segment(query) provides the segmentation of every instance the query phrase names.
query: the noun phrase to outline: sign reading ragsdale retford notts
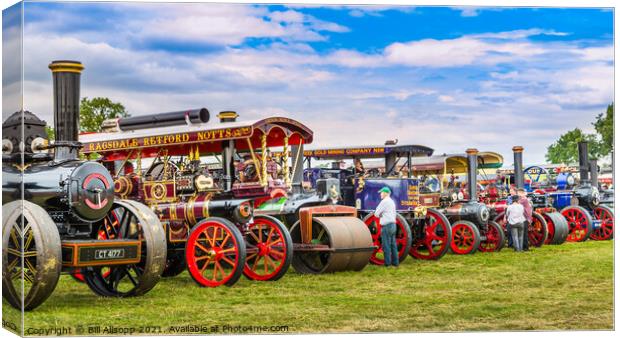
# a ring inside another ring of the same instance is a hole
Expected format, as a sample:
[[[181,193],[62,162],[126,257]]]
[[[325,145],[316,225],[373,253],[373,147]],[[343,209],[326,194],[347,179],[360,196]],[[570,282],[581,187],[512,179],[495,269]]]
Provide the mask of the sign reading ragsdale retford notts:
[[[84,153],[104,151],[126,150],[130,149],[182,144],[229,139],[234,139],[248,137],[252,135],[252,127],[238,127],[236,128],[225,128],[201,131],[194,132],[178,133],[166,135],[138,137],[118,140],[98,141],[84,144]]]

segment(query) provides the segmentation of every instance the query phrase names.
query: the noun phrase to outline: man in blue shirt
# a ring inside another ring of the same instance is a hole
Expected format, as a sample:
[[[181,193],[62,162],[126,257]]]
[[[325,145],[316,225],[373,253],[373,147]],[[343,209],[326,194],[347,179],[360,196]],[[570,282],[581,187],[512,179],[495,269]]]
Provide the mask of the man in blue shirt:
[[[398,249],[396,243],[396,207],[394,201],[390,198],[391,192],[390,188],[386,186],[379,190],[382,199],[375,211],[374,215],[379,218],[379,222],[381,226],[381,233],[382,247],[384,254],[384,265],[387,267],[391,265],[397,267],[399,264]]]

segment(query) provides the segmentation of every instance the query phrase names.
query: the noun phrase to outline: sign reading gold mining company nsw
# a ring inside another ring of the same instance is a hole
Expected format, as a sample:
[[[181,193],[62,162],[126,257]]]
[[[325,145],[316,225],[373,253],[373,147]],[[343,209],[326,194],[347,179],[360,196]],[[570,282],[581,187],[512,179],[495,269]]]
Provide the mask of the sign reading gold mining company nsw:
[[[167,145],[178,145],[192,143],[216,141],[221,140],[245,138],[252,136],[252,127],[246,126],[247,127],[225,128],[217,129],[193,132],[175,133],[165,135],[137,137],[116,140],[112,140],[89,142],[85,142],[83,152],[86,153],[108,151],[117,151],[141,148],[157,147]]]

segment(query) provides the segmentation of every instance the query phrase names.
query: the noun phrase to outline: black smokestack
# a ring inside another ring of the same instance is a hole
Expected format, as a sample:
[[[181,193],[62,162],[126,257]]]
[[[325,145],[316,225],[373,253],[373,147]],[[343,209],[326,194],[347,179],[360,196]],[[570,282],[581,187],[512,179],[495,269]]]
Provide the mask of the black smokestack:
[[[53,76],[54,108],[55,142],[55,159],[72,159],[77,158],[77,152],[81,146],[78,141],[79,125],[80,76],[84,66],[79,61],[61,60],[57,61],[53,61],[49,66]]]
[[[523,166],[522,153],[524,148],[520,146],[515,146],[512,148],[514,155],[514,174],[516,189],[520,189],[524,188],[524,179]]]
[[[588,143],[584,141],[580,141],[578,144],[579,172],[580,170],[580,182],[585,183],[589,178],[588,172],[590,171],[590,165],[588,159]]]
[[[590,163],[590,171],[589,169],[590,175],[590,179],[592,187],[594,187],[598,188],[598,169],[597,160],[593,159],[595,160],[590,160],[589,165]]]
[[[477,167],[478,157],[477,159],[478,150],[474,148],[466,149],[468,165],[467,176],[468,192],[470,201],[477,201]]]

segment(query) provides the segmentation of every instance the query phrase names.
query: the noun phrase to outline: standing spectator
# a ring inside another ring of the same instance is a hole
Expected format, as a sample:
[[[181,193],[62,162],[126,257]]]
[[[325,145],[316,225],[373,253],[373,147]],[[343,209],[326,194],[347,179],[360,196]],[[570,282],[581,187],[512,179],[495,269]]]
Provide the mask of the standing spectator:
[[[506,205],[509,206],[512,204],[513,200],[517,199],[517,192],[515,187],[510,187],[509,194]],[[506,213],[505,215],[506,226],[507,238],[507,242],[509,247],[512,247],[513,245],[512,235],[511,230],[510,224],[506,220]]]
[[[528,234],[529,228],[532,223],[532,215],[533,209],[531,204],[527,196],[526,192],[523,188],[519,188],[517,192],[519,199],[519,203],[523,206],[524,210],[524,215],[526,220],[524,224],[523,237],[522,245],[524,251],[529,251],[529,241]]]
[[[519,202],[517,198],[513,198],[511,203],[506,210],[507,224],[509,224],[512,233],[513,241],[513,245],[516,252],[523,251],[521,239],[523,238],[524,224],[526,220],[524,214],[524,208]]]
[[[391,265],[397,267],[399,263],[398,251],[396,243],[396,207],[394,201],[390,198],[391,192],[390,188],[386,186],[379,190],[380,195],[382,200],[377,207],[374,213],[375,217],[379,217],[379,221],[381,226],[381,233],[382,247],[384,255],[384,265],[387,267]]]

